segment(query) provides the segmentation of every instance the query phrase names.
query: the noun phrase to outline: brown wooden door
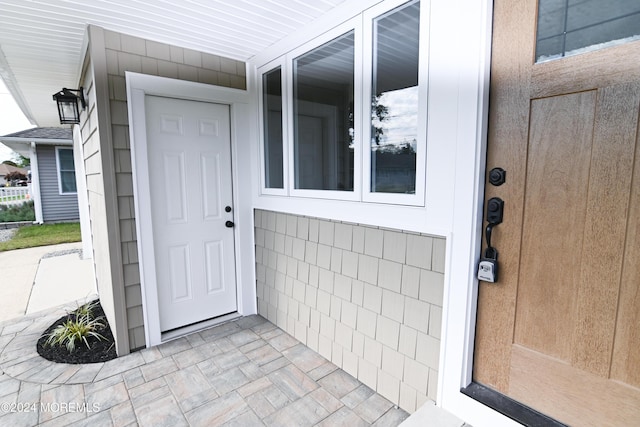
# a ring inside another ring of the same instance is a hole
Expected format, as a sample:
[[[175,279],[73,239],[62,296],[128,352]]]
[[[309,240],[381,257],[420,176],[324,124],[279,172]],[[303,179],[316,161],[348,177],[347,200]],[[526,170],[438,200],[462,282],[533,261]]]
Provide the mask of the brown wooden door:
[[[498,284],[480,282],[473,379],[526,405],[567,424],[585,426],[627,426],[640,424],[640,142],[639,131],[640,89],[640,41],[636,41],[588,53],[535,64],[536,0],[495,0],[487,170],[500,166],[507,171],[506,184],[496,187],[486,184],[486,199],[497,196],[505,200],[504,221],[493,230],[492,244],[499,250],[500,275]]]

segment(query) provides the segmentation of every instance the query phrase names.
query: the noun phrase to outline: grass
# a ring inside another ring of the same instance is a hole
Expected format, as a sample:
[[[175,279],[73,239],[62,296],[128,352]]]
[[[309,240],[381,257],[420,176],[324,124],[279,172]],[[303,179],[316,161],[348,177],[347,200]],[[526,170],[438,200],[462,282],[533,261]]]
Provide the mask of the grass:
[[[77,242],[81,241],[80,227],[79,223],[60,223],[58,224],[49,224],[26,226],[19,229],[12,239],[6,242],[0,242],[0,251],[4,251],[27,248],[65,243]]]

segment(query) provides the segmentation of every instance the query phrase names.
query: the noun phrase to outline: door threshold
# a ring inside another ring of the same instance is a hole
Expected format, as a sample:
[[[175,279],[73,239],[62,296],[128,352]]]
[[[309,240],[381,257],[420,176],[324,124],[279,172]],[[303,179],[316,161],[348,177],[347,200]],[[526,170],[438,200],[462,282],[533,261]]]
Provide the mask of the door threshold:
[[[224,315],[223,315],[210,319],[192,324],[177,328],[161,333],[161,341],[162,343],[205,329],[242,317],[238,312],[234,312]]]
[[[481,384],[473,382],[466,387],[459,390],[464,394],[506,416],[528,427],[568,427],[567,425],[560,422],[502,394]]]

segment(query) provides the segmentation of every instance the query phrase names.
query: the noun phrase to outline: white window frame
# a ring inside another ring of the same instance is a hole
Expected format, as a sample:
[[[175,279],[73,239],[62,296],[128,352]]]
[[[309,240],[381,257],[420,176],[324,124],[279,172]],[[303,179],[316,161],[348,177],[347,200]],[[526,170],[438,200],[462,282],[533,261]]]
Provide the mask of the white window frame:
[[[289,167],[288,161],[289,157],[288,153],[289,145],[287,142],[289,140],[288,125],[289,120],[288,107],[286,100],[290,90],[286,83],[287,70],[285,56],[281,57],[268,63],[258,69],[259,123],[260,148],[260,157],[261,193],[267,195],[289,195],[289,175],[288,171]],[[266,173],[267,173],[266,153],[265,146],[266,141],[264,133],[265,126],[264,119],[264,102],[263,79],[264,75],[278,68],[280,68],[281,73],[282,103],[282,146],[283,157],[282,161],[283,165],[283,188],[273,188],[267,187]]]
[[[371,152],[370,148],[371,132],[371,123],[369,119],[371,112],[371,102],[363,102],[362,118],[367,118],[362,130],[363,168],[362,172],[363,190],[362,200],[366,202],[383,203],[416,206],[425,206],[426,159],[427,145],[427,129],[428,81],[429,11],[430,1],[422,0],[420,4],[419,60],[418,89],[418,125],[416,163],[416,185],[414,194],[406,194],[375,192],[371,192]],[[363,79],[362,84],[363,100],[371,100],[372,96],[374,46],[373,29],[375,19],[409,2],[405,0],[395,0],[377,5],[363,12]]]
[[[76,191],[63,191],[62,182],[62,174],[63,170],[61,169],[60,154],[60,150],[70,150],[72,154],[73,159],[73,147],[55,147],[56,153],[56,169],[58,181],[58,185],[59,195],[72,195],[77,194],[77,184],[76,187]],[[75,167],[75,158],[74,160],[74,170],[73,168],[74,176],[74,182],[76,182],[75,177],[76,172]],[[68,170],[63,171],[68,173]]]
[[[287,132],[290,137],[286,140],[288,147],[288,179],[290,196],[325,199],[359,201],[361,197],[361,143],[359,142],[361,133],[360,125],[361,119],[361,85],[358,78],[362,70],[362,62],[361,21],[358,16],[337,26],[318,37],[298,47],[285,55],[287,68],[283,84],[289,89],[285,102],[287,115],[290,119],[287,124]],[[353,191],[346,191],[295,189],[295,164],[293,102],[293,60],[351,31],[354,33],[354,162]]]

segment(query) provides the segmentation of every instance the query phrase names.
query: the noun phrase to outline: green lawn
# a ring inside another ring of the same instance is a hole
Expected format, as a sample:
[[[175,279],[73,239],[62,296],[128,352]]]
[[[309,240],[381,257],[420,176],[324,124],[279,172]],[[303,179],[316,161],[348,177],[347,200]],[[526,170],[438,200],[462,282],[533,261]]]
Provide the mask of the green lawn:
[[[58,224],[46,224],[21,227],[11,240],[4,242],[0,242],[0,251],[4,251],[56,244],[76,242],[81,241],[80,227],[79,223],[60,223]]]

